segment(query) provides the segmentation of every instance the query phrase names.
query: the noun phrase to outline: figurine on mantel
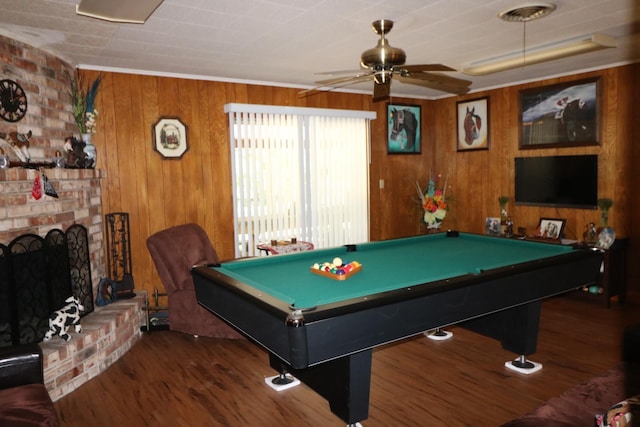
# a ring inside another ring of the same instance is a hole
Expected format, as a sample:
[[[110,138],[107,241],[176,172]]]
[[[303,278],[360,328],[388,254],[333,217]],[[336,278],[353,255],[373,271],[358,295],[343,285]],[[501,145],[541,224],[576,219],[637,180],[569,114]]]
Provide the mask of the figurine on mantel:
[[[31,130],[26,133],[22,133],[14,131],[8,133],[0,133],[0,145],[8,147],[16,156],[21,163],[26,164],[30,162],[31,158],[29,151],[30,142],[29,141],[32,135],[32,131]]]

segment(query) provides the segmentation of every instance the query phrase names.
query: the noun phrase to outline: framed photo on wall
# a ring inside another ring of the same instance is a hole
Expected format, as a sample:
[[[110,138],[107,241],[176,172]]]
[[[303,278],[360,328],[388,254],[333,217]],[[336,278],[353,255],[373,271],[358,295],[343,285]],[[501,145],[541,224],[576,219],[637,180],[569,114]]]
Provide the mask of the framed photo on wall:
[[[164,158],[175,159],[181,158],[188,149],[187,130],[187,126],[181,122],[179,118],[175,117],[161,117],[152,127],[154,149],[160,153]]]
[[[567,147],[593,145],[598,145],[600,140],[600,78],[582,80],[529,89],[520,91],[519,108],[519,149],[538,148]]]
[[[485,97],[466,101],[461,101],[457,102],[457,151],[482,150],[487,150],[489,147],[489,97]]]
[[[391,104],[390,102],[387,106],[387,150],[388,154],[421,154],[421,107],[416,105],[409,105]]]

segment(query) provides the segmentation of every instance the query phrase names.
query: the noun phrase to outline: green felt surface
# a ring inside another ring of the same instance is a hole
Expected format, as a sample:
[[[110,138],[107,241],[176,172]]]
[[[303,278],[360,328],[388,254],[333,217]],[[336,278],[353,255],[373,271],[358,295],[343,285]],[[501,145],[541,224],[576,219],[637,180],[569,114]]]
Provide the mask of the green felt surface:
[[[359,244],[356,252],[347,252],[344,247],[316,250],[291,254],[247,259],[225,263],[216,269],[229,276],[298,308],[312,307],[353,298],[363,298],[374,294],[469,274],[477,274],[483,271],[564,254],[574,249],[567,246],[460,233],[460,237],[446,237],[446,232],[432,235]],[[314,263],[330,262],[336,257],[340,257],[345,263],[356,260],[362,264],[362,271],[343,281],[335,280],[314,274],[309,270]]]

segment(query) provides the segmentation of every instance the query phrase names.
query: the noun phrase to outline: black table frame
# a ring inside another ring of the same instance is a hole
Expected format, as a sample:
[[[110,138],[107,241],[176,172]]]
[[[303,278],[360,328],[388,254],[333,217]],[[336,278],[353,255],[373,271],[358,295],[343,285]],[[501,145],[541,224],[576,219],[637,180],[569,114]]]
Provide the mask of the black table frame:
[[[519,355],[530,355],[536,352],[541,300],[596,282],[602,258],[600,251],[576,250],[562,255],[416,286],[376,295],[317,307],[307,312],[297,312],[282,301],[261,292],[208,266],[196,267],[192,270],[198,303],[241,331],[270,352],[270,365],[280,371],[290,372],[328,400],[332,411],[349,425],[368,418],[372,349],[376,346],[448,325],[457,324],[500,341],[503,348]]]

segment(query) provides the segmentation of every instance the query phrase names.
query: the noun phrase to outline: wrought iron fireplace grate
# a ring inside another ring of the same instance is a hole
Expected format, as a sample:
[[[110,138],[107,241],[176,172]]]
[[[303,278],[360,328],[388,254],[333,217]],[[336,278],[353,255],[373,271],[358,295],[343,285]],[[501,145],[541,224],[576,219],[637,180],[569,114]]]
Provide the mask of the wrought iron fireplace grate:
[[[72,295],[78,297],[85,308],[84,316],[94,310],[87,230],[84,226],[77,224],[68,228],[66,233],[57,229],[51,230],[44,238],[34,234],[26,234],[15,238],[6,246],[0,243],[0,347],[28,343],[41,342],[48,328],[48,319],[51,313],[65,305],[65,299]]]

